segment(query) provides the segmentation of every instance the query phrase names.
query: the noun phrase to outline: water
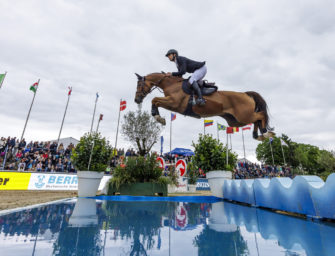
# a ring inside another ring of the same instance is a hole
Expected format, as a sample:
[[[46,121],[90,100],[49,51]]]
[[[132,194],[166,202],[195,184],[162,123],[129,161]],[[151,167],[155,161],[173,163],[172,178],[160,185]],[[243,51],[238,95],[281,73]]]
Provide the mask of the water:
[[[335,255],[335,226],[329,223],[315,222],[278,214],[268,211],[210,199],[189,197],[187,202],[169,201],[122,201],[124,197],[113,197],[121,201],[113,201],[89,199],[67,200],[63,202],[0,216],[0,256],[13,255],[17,256],[26,255],[177,255],[188,256],[195,255],[274,255]],[[185,200],[185,197],[172,200]]]

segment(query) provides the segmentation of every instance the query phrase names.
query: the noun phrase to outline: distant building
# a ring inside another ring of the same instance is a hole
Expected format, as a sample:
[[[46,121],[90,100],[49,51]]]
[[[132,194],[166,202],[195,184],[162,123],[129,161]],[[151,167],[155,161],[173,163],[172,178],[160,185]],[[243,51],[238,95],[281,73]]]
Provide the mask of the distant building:
[[[64,147],[65,148],[72,143],[75,147],[79,142],[80,141],[72,137],[68,137],[66,138],[62,138],[59,140],[59,144],[61,144],[62,143]],[[51,142],[57,142],[57,140],[51,140]]]

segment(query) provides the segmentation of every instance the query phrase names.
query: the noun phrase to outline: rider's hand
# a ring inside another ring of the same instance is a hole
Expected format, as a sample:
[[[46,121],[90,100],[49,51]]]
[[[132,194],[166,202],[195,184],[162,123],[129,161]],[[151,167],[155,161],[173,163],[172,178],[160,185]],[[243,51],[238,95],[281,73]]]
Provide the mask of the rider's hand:
[[[166,76],[172,76],[172,73],[169,72],[164,75]]]

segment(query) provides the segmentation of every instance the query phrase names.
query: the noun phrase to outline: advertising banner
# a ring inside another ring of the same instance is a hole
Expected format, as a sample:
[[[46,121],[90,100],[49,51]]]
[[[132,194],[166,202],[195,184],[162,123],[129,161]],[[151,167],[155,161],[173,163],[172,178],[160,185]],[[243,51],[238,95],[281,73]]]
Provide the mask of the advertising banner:
[[[28,190],[77,190],[78,188],[78,179],[76,174],[64,174],[36,173],[32,173],[31,176],[28,188]],[[112,176],[104,176],[101,181],[101,182],[99,186],[99,190],[102,190],[105,185],[111,177]]]
[[[196,190],[210,190],[210,185],[209,187],[208,179],[198,179],[197,182],[196,186]]]
[[[31,174],[31,173],[10,172],[0,172],[0,190],[27,190]]]

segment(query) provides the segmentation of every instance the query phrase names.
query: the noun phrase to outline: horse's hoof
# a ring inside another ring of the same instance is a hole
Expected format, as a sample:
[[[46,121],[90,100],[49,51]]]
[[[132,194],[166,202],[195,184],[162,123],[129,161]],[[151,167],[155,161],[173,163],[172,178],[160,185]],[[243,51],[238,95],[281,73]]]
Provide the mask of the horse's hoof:
[[[271,132],[267,131],[269,132],[267,132],[262,135],[266,138],[274,137],[275,135],[275,133]]]
[[[166,125],[166,121],[165,118],[163,118],[158,115],[154,116],[154,117],[156,120],[158,122],[165,126]]]
[[[259,141],[264,141],[265,139],[266,138],[262,135],[260,136],[258,136],[257,139]]]

